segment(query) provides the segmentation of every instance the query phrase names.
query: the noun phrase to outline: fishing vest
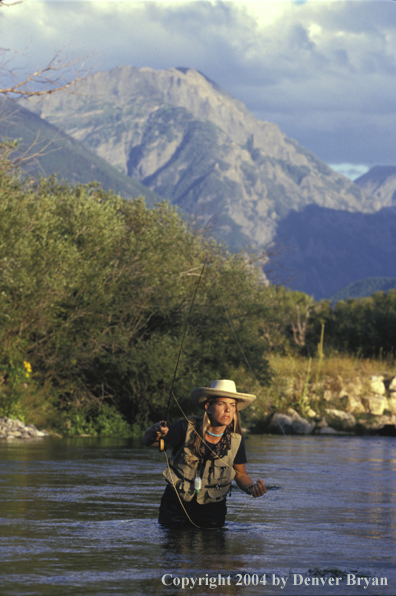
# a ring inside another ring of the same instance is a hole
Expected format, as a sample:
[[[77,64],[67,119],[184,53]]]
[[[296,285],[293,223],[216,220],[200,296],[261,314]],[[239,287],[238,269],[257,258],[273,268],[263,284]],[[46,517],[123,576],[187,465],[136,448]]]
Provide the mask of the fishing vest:
[[[201,489],[197,494],[197,501],[200,505],[219,501],[225,499],[230,488],[232,481],[236,474],[233,467],[235,458],[241,442],[241,435],[235,433],[231,433],[231,447],[223,458],[207,459],[202,470],[203,460],[192,453],[188,446],[194,433],[193,425],[189,423],[184,444],[170,461],[168,467],[163,473],[167,481],[176,489],[180,496],[185,501],[191,501],[195,493],[194,484],[195,477],[199,475],[202,480],[202,485]]]

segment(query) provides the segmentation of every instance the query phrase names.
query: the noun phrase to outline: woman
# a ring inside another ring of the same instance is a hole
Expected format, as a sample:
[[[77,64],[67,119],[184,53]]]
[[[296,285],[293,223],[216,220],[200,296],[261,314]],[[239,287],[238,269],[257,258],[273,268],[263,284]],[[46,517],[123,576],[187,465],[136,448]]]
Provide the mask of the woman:
[[[202,387],[193,389],[191,399],[194,404],[205,410],[203,418],[192,417],[188,419],[183,419],[167,427],[163,420],[146,431],[142,441],[146,445],[156,444],[163,437],[166,443],[173,447],[172,458],[164,474],[168,483],[161,501],[159,521],[163,525],[184,524],[192,524],[201,527],[220,527],[224,525],[226,513],[226,497],[230,490],[234,477],[239,487],[253,497],[259,497],[267,491],[261,478],[255,484],[245,471],[246,458],[245,447],[240,426],[239,411],[248,406],[255,400],[255,395],[237,393],[235,383],[229,380],[212,381],[210,388]]]

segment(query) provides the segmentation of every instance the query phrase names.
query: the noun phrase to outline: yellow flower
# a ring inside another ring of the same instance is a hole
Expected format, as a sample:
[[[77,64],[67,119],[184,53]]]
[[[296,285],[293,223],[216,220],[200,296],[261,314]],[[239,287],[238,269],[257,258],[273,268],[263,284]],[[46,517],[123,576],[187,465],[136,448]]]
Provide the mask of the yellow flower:
[[[30,376],[28,375],[32,372],[32,368],[30,363],[26,361],[24,361],[24,363],[23,363],[25,368],[27,372],[26,376]]]

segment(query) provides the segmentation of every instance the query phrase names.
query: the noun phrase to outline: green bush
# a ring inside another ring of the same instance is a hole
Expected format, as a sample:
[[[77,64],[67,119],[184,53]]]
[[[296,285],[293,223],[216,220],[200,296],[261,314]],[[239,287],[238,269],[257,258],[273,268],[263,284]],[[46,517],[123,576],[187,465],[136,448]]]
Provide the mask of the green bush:
[[[189,409],[189,394],[192,387],[210,382],[213,378],[238,376],[241,390],[249,388],[251,377],[229,325],[219,294],[220,290],[235,330],[260,383],[268,383],[270,376],[266,355],[268,344],[265,332],[266,322],[271,315],[267,298],[268,290],[262,285],[259,270],[248,262],[245,255],[231,255],[214,242],[189,229],[176,210],[164,202],[148,210],[142,199],[126,201],[96,184],[71,186],[54,178],[20,181],[0,155],[0,338],[4,362],[11,362],[14,353],[32,365],[36,392],[59,414],[60,420],[69,420],[72,434],[127,433],[120,420],[136,428],[164,416],[177,357],[189,310],[204,261],[208,262],[192,312],[174,389],[183,406]],[[8,389],[3,395],[3,408],[10,412],[19,398],[8,381]],[[181,416],[172,399],[170,416]],[[108,427],[103,423],[107,416],[110,420]],[[114,411],[121,417],[115,420]]]
[[[0,416],[12,417],[21,419],[25,419],[25,414],[23,402],[27,393],[32,390],[32,368],[30,362],[23,359],[23,357],[16,353],[12,354],[14,355],[1,353],[0,356]]]
[[[100,406],[91,405],[85,408],[71,408],[68,410],[63,410],[57,419],[53,421],[53,428],[62,434],[67,436],[84,435],[95,435],[105,437],[123,437],[127,438],[136,436],[136,431],[141,429],[129,425],[115,407],[103,402]]]

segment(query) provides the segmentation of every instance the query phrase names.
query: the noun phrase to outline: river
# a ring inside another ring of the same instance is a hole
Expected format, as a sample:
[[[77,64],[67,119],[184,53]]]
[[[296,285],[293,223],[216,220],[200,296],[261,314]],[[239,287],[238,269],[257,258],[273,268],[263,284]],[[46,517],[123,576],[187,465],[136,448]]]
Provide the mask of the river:
[[[299,595],[396,594],[396,440],[383,437],[313,437],[251,436],[247,439],[248,471],[253,478],[262,477],[268,486],[268,493],[260,499],[249,498],[236,488],[228,501],[228,519],[225,529],[169,531],[157,524],[157,511],[164,484],[161,473],[166,464],[164,454],[129,440],[88,438],[0,441],[0,596],[127,596],[149,594]]]

